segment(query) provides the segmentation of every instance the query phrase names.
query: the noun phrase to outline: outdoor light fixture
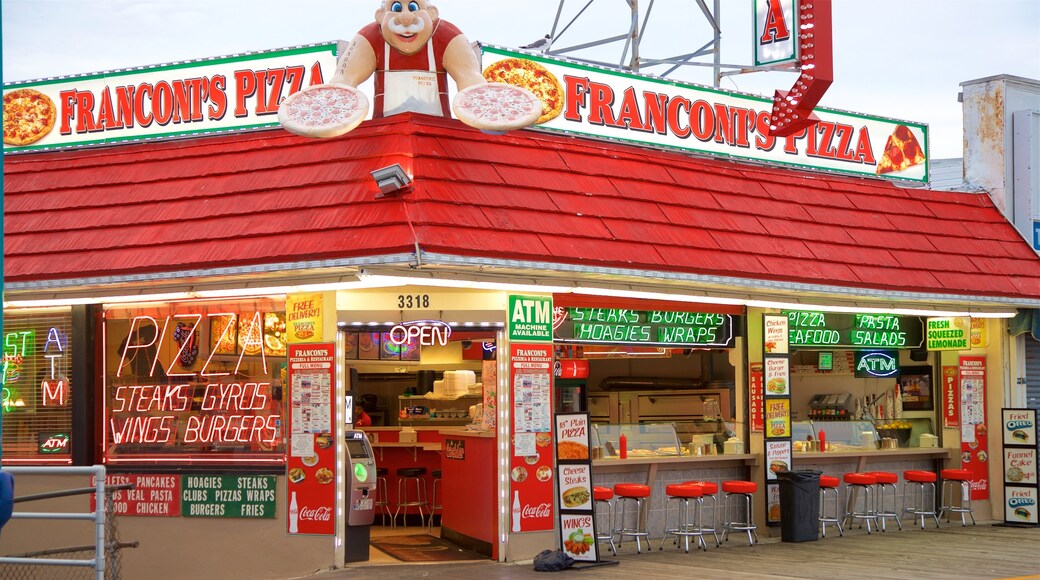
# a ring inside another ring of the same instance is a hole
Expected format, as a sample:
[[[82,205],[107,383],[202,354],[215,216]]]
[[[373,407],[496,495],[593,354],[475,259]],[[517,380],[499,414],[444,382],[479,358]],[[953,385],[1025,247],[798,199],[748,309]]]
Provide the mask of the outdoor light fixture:
[[[372,171],[371,174],[381,193],[376,197],[381,197],[394,194],[409,185],[412,181],[400,164],[395,164]]]

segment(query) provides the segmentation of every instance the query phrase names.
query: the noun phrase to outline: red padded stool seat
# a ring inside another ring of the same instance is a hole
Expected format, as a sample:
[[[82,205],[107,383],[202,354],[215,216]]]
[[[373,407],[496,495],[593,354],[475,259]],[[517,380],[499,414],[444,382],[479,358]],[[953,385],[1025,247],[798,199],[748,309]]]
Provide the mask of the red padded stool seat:
[[[899,479],[897,474],[889,472],[867,472],[877,478],[877,491],[875,496],[876,504],[876,513],[880,526],[882,532],[887,531],[887,520],[892,519],[896,521],[898,528],[901,532],[901,528],[900,514],[895,511],[898,494],[896,486]],[[886,509],[886,495],[890,495],[892,505]],[[891,493],[886,494],[886,490]]]
[[[594,486],[593,490],[594,500],[597,501],[607,501],[613,499],[614,495],[613,491],[609,488],[600,486]]]
[[[712,482],[692,480],[683,482],[683,484],[698,485],[702,488],[703,495],[712,495],[718,493],[719,487],[716,483]]]
[[[712,533],[716,541],[716,545],[718,548],[721,544],[716,523],[717,513],[718,508],[717,506],[718,500],[716,495],[719,491],[719,487],[717,483],[707,481],[691,480],[682,483],[698,485],[702,488],[702,504],[704,498],[710,499],[712,503],[710,510],[711,518],[710,528],[707,526],[703,516],[700,521],[701,529],[703,533]]]
[[[864,521],[869,535],[871,532],[871,523],[880,529],[875,508],[876,498],[875,487],[878,482],[877,478],[874,474],[866,472],[848,473],[843,475],[843,481],[848,485],[846,507],[844,522],[846,528],[857,519]],[[857,493],[861,493],[863,497],[862,507],[861,511],[856,511]]]
[[[757,485],[755,482],[747,481],[727,481],[722,483],[722,492],[729,493],[744,494],[757,492]]]
[[[617,545],[619,548],[626,537],[632,537],[636,540],[637,553],[641,553],[641,540],[645,538],[649,545],[649,534],[646,528],[646,513],[647,500],[651,495],[651,487],[645,484],[629,483],[619,483],[614,485],[613,492],[616,497],[614,505],[614,515],[613,519],[615,527],[613,533],[619,537]],[[632,527],[625,526],[629,502],[636,502],[635,521]]]
[[[839,536],[843,536],[843,531],[840,510],[840,503],[839,490],[841,481],[838,477],[820,475],[820,481],[819,504],[819,515],[818,520],[821,525],[822,538],[826,538],[827,523],[832,523],[838,528]],[[827,497],[830,493],[833,501],[831,503],[832,511],[828,512],[827,507]]]
[[[868,475],[871,475],[875,477],[878,484],[896,484],[898,481],[898,477],[895,473],[887,472],[868,472]]]
[[[620,497],[635,498],[646,498],[650,496],[651,492],[650,486],[642,484],[628,483],[619,483],[614,486],[614,494]]]
[[[973,474],[970,470],[962,469],[943,469],[941,472],[941,478],[956,481],[970,481],[973,475]]]
[[[919,483],[935,483],[937,480],[936,474],[930,471],[916,470],[908,470],[903,473],[904,480]]]
[[[594,486],[593,491],[594,511],[597,505],[606,507],[606,526],[602,526],[597,527],[596,542],[607,542],[615,556],[617,555],[617,548],[614,539],[615,532],[614,527],[614,492],[610,487]]]
[[[754,523],[753,518],[752,496],[756,493],[758,487],[755,482],[735,480],[722,482],[721,490],[726,493],[726,511],[727,520],[722,527],[723,531],[722,539],[727,540],[729,531],[742,531],[747,533],[749,540],[749,544],[753,546],[757,541],[757,527]],[[729,521],[732,512],[729,508],[730,499],[735,496],[740,496],[743,500],[744,520],[736,522]]]
[[[945,511],[948,523],[950,513],[960,513],[962,520],[962,526],[966,526],[965,514],[971,515],[973,525],[976,525],[971,502],[971,481],[973,474],[970,470],[962,469],[944,469],[940,472],[943,480],[942,491],[942,500],[940,505],[939,518]],[[959,502],[955,504],[954,501],[958,494],[954,493],[956,487],[960,487]]]
[[[873,474],[867,473],[846,473],[843,477],[845,483],[853,485],[873,485],[877,484],[877,479]]]
[[[934,509],[936,494],[936,485],[937,477],[934,472],[922,470],[905,470],[903,474],[903,513],[910,513],[919,520],[921,529],[925,529],[925,516],[932,516],[938,529],[939,521],[938,514]],[[908,499],[913,494],[916,498],[916,504],[908,506]],[[929,486],[932,492],[931,501],[929,501],[926,492]],[[911,485],[910,494],[906,488]]]
[[[707,547],[703,539],[703,533],[700,523],[700,509],[703,492],[701,485],[689,484],[671,484],[666,486],[665,490],[667,497],[665,507],[662,542],[660,549],[662,550],[669,535],[675,536],[677,546],[679,537],[683,539],[685,551],[689,552],[689,539],[693,537],[697,538],[698,545],[706,551]],[[673,501],[679,501],[681,509],[677,525],[673,527],[668,526],[670,510],[668,508]],[[691,519],[690,500],[694,501],[693,517]]]
[[[703,494],[702,489],[699,485],[691,484],[671,484],[666,486],[666,494],[672,497],[695,498],[700,498]]]

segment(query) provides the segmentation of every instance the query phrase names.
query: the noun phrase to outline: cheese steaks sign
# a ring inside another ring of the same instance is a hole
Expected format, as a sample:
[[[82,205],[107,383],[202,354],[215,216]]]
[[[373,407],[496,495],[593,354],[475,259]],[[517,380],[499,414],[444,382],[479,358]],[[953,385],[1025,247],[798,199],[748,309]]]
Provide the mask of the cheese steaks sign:
[[[115,143],[134,140],[204,134],[222,131],[278,127],[277,114],[279,105],[288,95],[331,77],[335,66],[335,43],[324,43],[239,55],[50,79],[4,84],[4,93],[25,88],[40,93],[53,102],[57,113],[54,127],[37,142],[22,147],[4,144],[4,153]]]
[[[544,75],[554,78],[563,102],[560,114],[534,127],[557,132],[613,139],[692,152],[855,174],[928,182],[928,125],[822,108],[813,110],[821,121],[780,139],[769,134],[772,99],[662,79],[642,76],[489,46],[481,46],[483,68],[505,60],[517,59]],[[922,155],[918,163],[894,171],[881,163],[888,148],[908,142],[907,133],[917,142]]]

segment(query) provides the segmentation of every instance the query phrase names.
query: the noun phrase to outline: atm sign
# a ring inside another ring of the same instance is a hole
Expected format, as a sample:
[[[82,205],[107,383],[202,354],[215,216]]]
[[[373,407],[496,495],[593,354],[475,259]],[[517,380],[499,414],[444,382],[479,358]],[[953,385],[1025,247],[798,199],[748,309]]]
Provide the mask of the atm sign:
[[[69,447],[70,436],[65,433],[41,433],[38,437],[38,451],[42,454],[70,454],[70,445]]]

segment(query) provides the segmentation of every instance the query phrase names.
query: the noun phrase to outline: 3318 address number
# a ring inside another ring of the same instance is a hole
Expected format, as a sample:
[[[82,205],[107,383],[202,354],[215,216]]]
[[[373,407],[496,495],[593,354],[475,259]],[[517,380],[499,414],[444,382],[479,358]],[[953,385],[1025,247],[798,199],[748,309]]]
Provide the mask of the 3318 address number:
[[[427,294],[417,294],[415,295],[398,295],[397,300],[398,304],[398,308],[403,309],[430,308],[430,296]]]

